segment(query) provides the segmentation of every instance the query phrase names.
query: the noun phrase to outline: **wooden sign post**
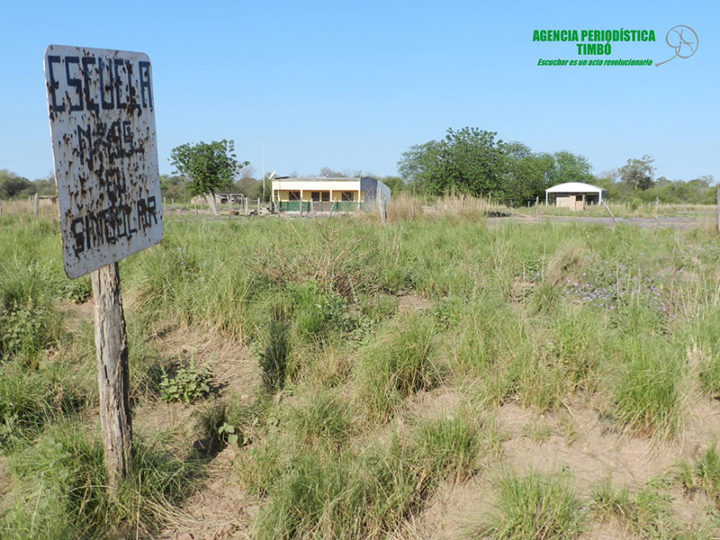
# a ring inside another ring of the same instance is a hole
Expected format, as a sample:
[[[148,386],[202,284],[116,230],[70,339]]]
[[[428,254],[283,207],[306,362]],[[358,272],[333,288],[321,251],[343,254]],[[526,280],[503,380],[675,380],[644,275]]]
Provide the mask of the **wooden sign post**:
[[[119,260],[159,242],[163,231],[150,59],[143,53],[51,45],[46,50],[44,67],[58,196],[64,268],[69,278],[76,278],[91,272],[95,303],[95,333],[101,420],[107,486],[112,492],[131,471],[132,432],[130,411],[128,351],[117,264]]]
[[[120,294],[120,284],[117,263],[112,263],[92,272],[92,287],[96,304],[95,313],[95,334],[101,422],[107,485],[113,491],[119,482],[131,473],[132,426],[129,399],[129,371],[126,329]]]

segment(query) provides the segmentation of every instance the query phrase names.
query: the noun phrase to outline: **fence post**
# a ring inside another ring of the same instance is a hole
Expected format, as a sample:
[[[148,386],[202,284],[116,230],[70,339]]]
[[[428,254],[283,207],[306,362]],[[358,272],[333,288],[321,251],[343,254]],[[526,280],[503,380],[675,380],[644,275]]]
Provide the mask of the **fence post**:
[[[35,219],[39,218],[38,217],[39,211],[39,195],[35,193],[33,203],[33,210]]]
[[[610,215],[612,219],[613,223],[613,224],[617,224],[617,222],[614,216],[606,202],[603,201],[602,203],[607,211]]]
[[[257,200],[257,215],[260,216],[261,206],[261,200],[259,197]]]
[[[112,263],[92,272],[92,282],[93,294],[96,302],[95,313],[95,332],[99,395],[100,399],[100,416],[105,460],[106,480],[112,492],[120,482],[131,474],[131,447],[132,433],[129,397],[129,377],[128,352],[125,323],[120,294],[120,287],[117,263]]]

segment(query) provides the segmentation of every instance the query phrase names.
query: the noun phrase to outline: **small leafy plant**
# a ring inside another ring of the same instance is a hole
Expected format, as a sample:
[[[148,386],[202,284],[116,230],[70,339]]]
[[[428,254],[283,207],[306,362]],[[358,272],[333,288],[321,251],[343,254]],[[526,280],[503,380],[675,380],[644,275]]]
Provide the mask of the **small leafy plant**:
[[[210,389],[209,384],[212,376],[209,367],[205,366],[198,368],[192,360],[187,367],[181,367],[175,372],[174,376],[170,376],[164,368],[160,384],[160,396],[163,401],[168,402],[178,401],[186,403],[191,403],[208,394]]]
[[[220,436],[220,438],[224,440],[226,444],[231,446],[238,444],[239,436],[237,428],[233,425],[226,422],[218,429],[218,433]]]

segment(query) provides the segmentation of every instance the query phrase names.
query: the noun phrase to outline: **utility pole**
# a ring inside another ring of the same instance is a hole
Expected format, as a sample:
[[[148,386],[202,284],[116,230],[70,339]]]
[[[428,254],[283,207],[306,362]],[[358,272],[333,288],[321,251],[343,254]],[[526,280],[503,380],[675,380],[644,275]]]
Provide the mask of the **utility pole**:
[[[264,141],[262,144],[262,197],[264,201],[265,199],[265,158],[264,145]]]

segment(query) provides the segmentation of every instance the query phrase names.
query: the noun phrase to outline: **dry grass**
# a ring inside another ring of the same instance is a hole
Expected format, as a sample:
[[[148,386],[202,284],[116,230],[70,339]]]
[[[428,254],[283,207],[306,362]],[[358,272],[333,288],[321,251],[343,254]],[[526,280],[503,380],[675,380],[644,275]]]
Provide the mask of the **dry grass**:
[[[33,199],[28,200],[9,200],[0,201],[1,209],[2,214],[26,216],[32,215],[34,207]],[[46,199],[40,199],[39,204],[39,208],[38,215],[42,218],[58,220],[58,208],[57,203]]]
[[[411,221],[424,214],[421,201],[417,198],[403,194],[392,197],[387,209],[387,220],[392,223],[402,221]]]

